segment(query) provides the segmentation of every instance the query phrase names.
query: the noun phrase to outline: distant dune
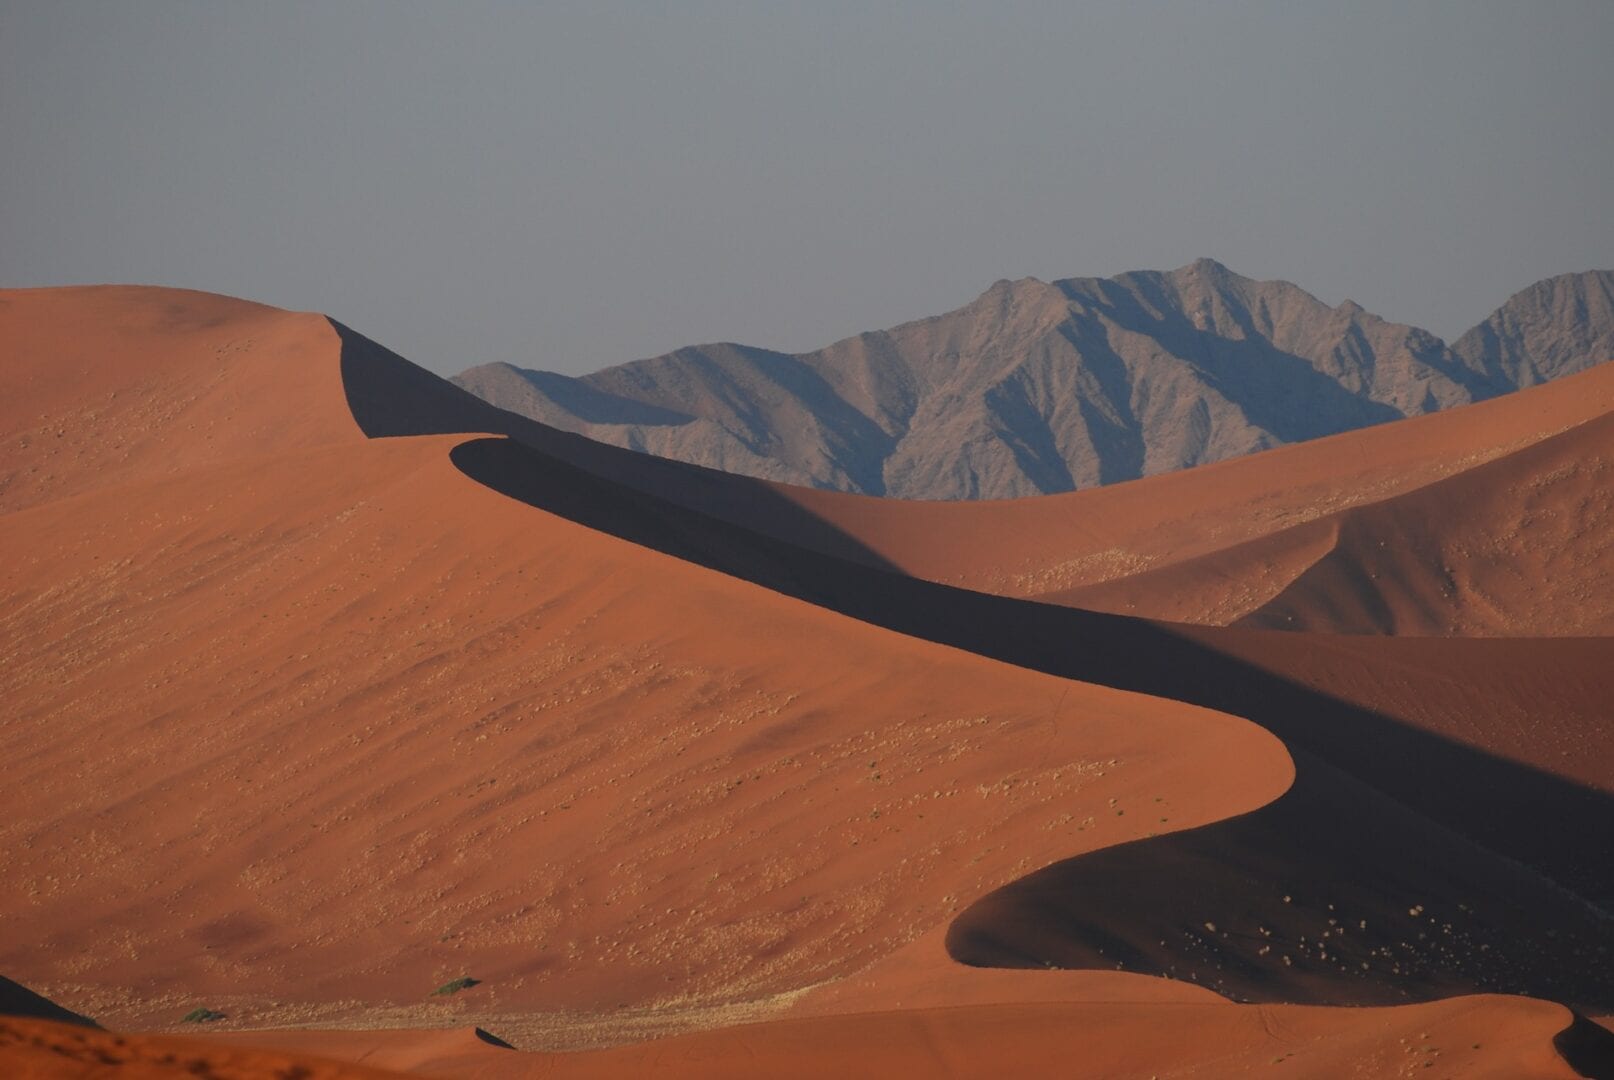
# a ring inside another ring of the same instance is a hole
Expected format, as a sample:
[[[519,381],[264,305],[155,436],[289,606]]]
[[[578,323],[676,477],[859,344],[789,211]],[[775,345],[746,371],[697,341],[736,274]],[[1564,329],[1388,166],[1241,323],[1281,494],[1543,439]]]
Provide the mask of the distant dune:
[[[1106,279],[1000,281],[966,307],[796,356],[730,343],[690,347],[575,378],[493,362],[464,371],[454,381],[497,406],[591,438],[660,456],[793,484],[906,499],[1003,499],[1084,489],[1168,472],[1466,404],[1587,369],[1614,357],[1614,270],[1569,274],[1545,280],[1520,293],[1450,347],[1425,330],[1385,321],[1349,301],[1333,308],[1288,282],[1247,279],[1208,258],[1170,272],[1140,271]]]
[[[999,503],[900,503],[802,491],[797,500],[893,567],[932,580],[1039,601],[1183,622],[1359,633],[1464,636],[1603,634],[1611,623],[1607,461],[1614,449],[1614,369],[1603,367],[1490,402],[1185,472],[1086,492]]]
[[[1614,385],[1603,368],[1492,402],[1131,484],[1011,503],[899,503],[770,483],[605,446],[499,410],[324,318],[171,289],[91,288],[1,293],[0,546],[2,871],[0,971],[111,1028],[173,1031],[199,1005],[225,1016],[186,1033],[205,1044],[458,1075],[716,1075],[1040,1068],[1075,1058],[1102,1069],[1239,1075],[1287,1061],[1315,1076],[1438,1061],[1465,1075],[1572,1075],[1607,1059],[1607,1042],[1570,1012],[1612,1014],[1614,657],[1602,636],[1599,457]],[[523,1055],[481,1039],[477,1026],[528,1050],[604,1046],[683,1031],[689,1035],[576,1056]],[[0,1053],[35,1053],[51,1028],[12,1026]],[[286,1028],[394,1028],[398,1035],[270,1032]],[[1500,524],[1553,545],[1538,559]]]

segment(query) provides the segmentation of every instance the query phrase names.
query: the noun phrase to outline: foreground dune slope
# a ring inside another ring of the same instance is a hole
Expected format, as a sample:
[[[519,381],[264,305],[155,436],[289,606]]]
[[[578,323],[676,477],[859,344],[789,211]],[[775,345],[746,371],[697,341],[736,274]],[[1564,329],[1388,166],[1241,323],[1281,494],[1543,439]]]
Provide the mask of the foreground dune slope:
[[[469,973],[483,984],[433,1012],[613,1008],[630,1004],[754,1000],[843,975],[946,921],[956,909],[1021,874],[1088,848],[1220,819],[1276,798],[1293,776],[1281,743],[1246,722],[1187,706],[1040,675],[883,630],[543,513],[470,480],[451,458],[463,435],[368,439],[350,420],[273,451],[235,439],[177,472],[153,453],[113,487],[64,470],[64,487],[0,518],[0,544],[17,555],[0,570],[0,686],[10,717],[2,732],[5,879],[0,968],[105,1021],[163,1023],[202,1003],[247,1023],[349,1017],[382,1007],[416,1008],[437,985]],[[308,364],[291,385],[341,391],[339,340],[330,327],[287,315]],[[1111,800],[1140,801],[1173,792],[1169,822],[1106,814]],[[85,457],[122,434],[110,420],[62,437]],[[146,359],[126,350],[118,372]]]

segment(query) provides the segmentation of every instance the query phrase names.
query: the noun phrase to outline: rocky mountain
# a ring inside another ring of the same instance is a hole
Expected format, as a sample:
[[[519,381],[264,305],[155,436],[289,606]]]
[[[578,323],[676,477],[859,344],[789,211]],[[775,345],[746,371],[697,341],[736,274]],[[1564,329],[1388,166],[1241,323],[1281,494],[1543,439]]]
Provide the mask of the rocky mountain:
[[[1168,272],[1139,271],[1112,278],[1000,281],[964,308],[796,355],[733,344],[697,346],[575,377],[494,363],[470,369],[453,381],[496,406],[608,443],[728,471],[811,486],[912,499],[1012,498],[1084,488],[1161,473],[1481,400],[1614,357],[1614,274],[1601,272],[1554,278],[1526,290],[1451,347],[1425,330],[1385,321],[1349,301],[1333,308],[1293,284],[1244,278],[1211,259]]]
[[[1518,293],[1482,323],[1453,342],[1452,351],[1468,366],[1485,372],[1490,378],[1510,388],[1527,386],[1572,374],[1614,356],[1614,271],[1595,271],[1550,277]]]

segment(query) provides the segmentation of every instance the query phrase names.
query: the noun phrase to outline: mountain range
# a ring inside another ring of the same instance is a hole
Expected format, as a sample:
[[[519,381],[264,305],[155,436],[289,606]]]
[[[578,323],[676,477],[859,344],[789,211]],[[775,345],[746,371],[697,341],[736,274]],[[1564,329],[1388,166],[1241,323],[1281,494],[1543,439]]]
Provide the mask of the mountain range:
[[[1450,345],[1418,327],[1386,321],[1349,300],[1334,308],[1289,282],[1246,279],[1214,260],[1202,259],[1172,272],[1138,271],[1111,278],[999,281],[970,304],[948,313],[853,337],[808,354],[790,354],[730,343],[693,346],[578,377],[496,363],[470,368],[452,381],[493,405],[595,440],[721,470],[805,486],[909,499],[1002,499],[1089,488],[1195,466],[1474,402],[1588,368],[1614,356],[1614,270],[1566,274],[1531,285]]]

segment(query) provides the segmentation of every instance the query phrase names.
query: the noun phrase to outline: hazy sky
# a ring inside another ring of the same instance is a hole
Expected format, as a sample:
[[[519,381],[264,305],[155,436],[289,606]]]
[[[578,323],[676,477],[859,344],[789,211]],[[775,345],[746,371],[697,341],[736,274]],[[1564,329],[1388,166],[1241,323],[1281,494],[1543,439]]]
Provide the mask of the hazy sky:
[[[578,372],[703,341],[731,340],[796,351],[963,304],[1000,277],[1106,275],[1215,257],[1248,276],[1292,279],[1333,304],[1347,299],[1451,337],[1540,276],[1614,265],[1614,2],[1578,2],[955,4],[688,4],[84,2],[0,0],[0,286],[122,281],[188,286],[328,313],[442,373],[493,360]]]

